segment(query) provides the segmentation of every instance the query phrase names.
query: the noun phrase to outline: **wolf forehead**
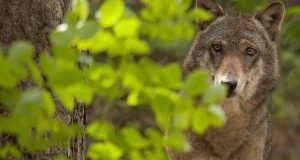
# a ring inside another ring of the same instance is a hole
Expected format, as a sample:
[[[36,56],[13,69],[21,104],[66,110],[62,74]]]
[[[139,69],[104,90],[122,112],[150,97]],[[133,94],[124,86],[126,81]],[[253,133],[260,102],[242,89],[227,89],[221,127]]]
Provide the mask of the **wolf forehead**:
[[[209,26],[204,30],[199,33],[197,37],[198,41],[201,45],[208,46],[212,43],[216,41],[220,41],[224,40],[228,43],[240,45],[241,41],[249,41],[250,43],[255,45],[259,49],[263,49],[267,47],[266,45],[269,44],[270,41],[264,29],[258,21],[251,17],[247,18],[238,16],[239,17],[227,16],[222,16],[217,19]]]

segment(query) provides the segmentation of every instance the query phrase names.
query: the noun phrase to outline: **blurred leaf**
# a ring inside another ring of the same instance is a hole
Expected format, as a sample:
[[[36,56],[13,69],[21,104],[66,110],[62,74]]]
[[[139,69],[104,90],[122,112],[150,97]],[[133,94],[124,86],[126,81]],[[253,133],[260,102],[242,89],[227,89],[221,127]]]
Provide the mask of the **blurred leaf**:
[[[129,127],[127,128],[123,128],[120,132],[120,133],[124,139],[126,143],[130,148],[137,149],[141,149],[147,147],[149,144],[148,143],[142,136],[139,132],[139,131],[133,128],[129,128]]]
[[[111,51],[112,49],[112,48],[116,47],[117,43],[115,38],[110,32],[102,31],[103,30],[99,31],[94,36],[89,39],[85,40],[79,40],[77,43],[79,49],[84,50],[88,50],[92,52],[93,53],[98,53],[106,51]]]
[[[70,46],[72,42],[76,36],[76,33],[73,32],[75,32],[74,29],[70,28],[65,31],[61,32],[59,31],[55,31],[50,34],[50,37],[51,43],[56,47],[60,46],[58,47]]]
[[[28,65],[29,68],[33,79],[39,87],[42,87],[43,82],[43,78],[40,72],[40,70],[37,64],[32,62],[31,61]]]
[[[80,102],[85,104],[89,104],[92,100],[93,93],[93,89],[86,85],[86,86],[82,84],[78,83],[74,84],[63,87],[55,87],[54,90],[58,97],[61,101],[64,106],[68,109],[71,110],[74,108],[75,100],[76,99]]]
[[[184,130],[191,126],[190,125],[191,117],[193,109],[193,100],[183,97],[183,98],[176,102],[175,101],[176,105],[174,108],[174,116],[172,120],[174,121],[174,128],[181,130]]]
[[[89,6],[87,0],[74,0],[72,3],[72,12],[79,17],[80,21],[84,21],[88,18],[89,10]]]
[[[166,141],[165,139],[167,145],[172,148],[176,150],[187,152],[191,151],[191,149],[192,149],[190,145],[187,141],[185,135],[182,133],[173,131],[168,134],[167,133],[166,139]]]
[[[119,37],[128,37],[137,36],[140,26],[140,22],[138,18],[134,16],[129,16],[131,17],[125,17],[120,20],[114,27],[113,29],[116,36]]]
[[[104,122],[94,122],[90,124],[89,124],[87,128],[87,133],[92,136],[100,140],[109,140],[109,139],[114,133],[114,129],[112,125],[108,123]]]
[[[124,0],[107,0],[101,5],[100,9],[99,14],[99,19],[101,26],[107,28],[105,27],[110,27],[114,25],[121,17],[122,16],[125,9],[125,5],[123,1]]]
[[[130,106],[134,106],[138,105],[139,101],[139,95],[140,93],[138,91],[134,91],[130,93],[127,99],[127,104]]]
[[[161,127],[161,128],[166,129],[170,127],[169,120],[170,115],[171,117],[172,109],[172,104],[170,100],[168,98],[161,95],[156,95],[152,101],[152,103],[151,107],[153,112],[154,112],[157,124]]]
[[[201,8],[198,8],[192,12],[191,13],[191,18],[194,18],[198,20],[204,21],[208,21],[212,19],[213,17],[213,16],[210,12],[206,10]]]
[[[93,143],[89,148],[88,153],[87,153],[89,158],[97,160],[116,160],[120,159],[123,154],[122,150],[117,146],[112,143],[108,142],[101,142],[97,143]]]
[[[13,43],[13,44],[9,51],[9,58],[7,58],[15,64],[24,64],[30,61],[31,61],[33,53],[34,50],[32,45],[28,42],[21,41]]]
[[[1,54],[0,57],[0,72],[1,76],[0,77],[0,86],[4,88],[13,88],[17,85],[18,81],[25,77],[26,76],[26,72],[24,69],[17,66],[13,66],[13,64],[6,60],[4,58]]]
[[[196,109],[193,115],[192,127],[193,131],[194,131],[199,134],[203,134],[205,130],[209,127],[209,117],[208,113],[206,109],[202,107]]]
[[[184,84],[184,92],[191,96],[195,96],[201,94],[203,94],[205,90],[206,91],[209,86],[208,76],[209,76],[207,72],[205,71],[196,71],[192,73],[188,76],[188,77],[185,83]]]
[[[149,46],[148,45],[145,41],[135,38],[129,38],[125,40],[124,39],[123,50],[120,52],[124,52],[123,53],[123,55],[127,55],[131,53],[132,54],[144,54],[149,52],[150,50]],[[121,54],[122,56],[122,53],[120,53]]]
[[[99,25],[98,24],[95,20],[90,20],[86,22],[79,30],[79,32],[80,38],[85,39],[89,38],[95,35],[99,29]]]
[[[226,119],[225,120],[225,115],[221,108],[218,106],[212,105],[214,106],[204,107],[200,107],[195,110],[193,117],[192,124],[192,130],[201,135],[211,126],[218,127],[219,127],[223,125]]]
[[[221,85],[215,85],[213,86],[212,86],[207,89],[205,94],[203,98],[203,103],[206,104],[214,104],[218,103],[223,99],[226,97],[227,92],[227,88],[225,86]]]
[[[212,105],[211,107],[210,105],[208,109],[212,116],[211,121],[211,125],[215,127],[219,127],[223,126],[226,120],[225,114],[221,107],[220,106]]]
[[[51,96],[50,95],[50,94],[45,91],[40,90],[36,89],[29,89],[22,93],[22,94],[18,104],[17,103],[18,108],[14,111],[19,112],[27,113],[25,112],[26,108],[23,107],[33,107],[31,112],[36,112],[36,110],[34,107],[42,107],[39,109],[47,112],[46,113],[50,116],[52,116],[53,115],[55,110],[55,106]]]

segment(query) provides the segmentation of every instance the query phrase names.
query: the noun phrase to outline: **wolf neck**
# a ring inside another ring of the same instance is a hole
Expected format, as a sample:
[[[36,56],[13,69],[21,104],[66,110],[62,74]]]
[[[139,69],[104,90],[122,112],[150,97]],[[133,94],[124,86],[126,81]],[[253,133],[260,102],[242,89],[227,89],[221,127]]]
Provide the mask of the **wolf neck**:
[[[222,157],[230,157],[234,152],[238,150],[253,136],[258,136],[254,134],[258,128],[265,122],[269,120],[267,119],[268,115],[268,108],[266,102],[262,103],[258,106],[252,107],[252,103],[244,101],[240,98],[235,98],[226,100],[221,104],[227,117],[227,121],[224,127],[216,129],[210,129],[204,137],[204,141],[213,149],[217,156]],[[242,109],[246,107],[246,108],[250,107],[255,109],[250,112],[244,109]]]

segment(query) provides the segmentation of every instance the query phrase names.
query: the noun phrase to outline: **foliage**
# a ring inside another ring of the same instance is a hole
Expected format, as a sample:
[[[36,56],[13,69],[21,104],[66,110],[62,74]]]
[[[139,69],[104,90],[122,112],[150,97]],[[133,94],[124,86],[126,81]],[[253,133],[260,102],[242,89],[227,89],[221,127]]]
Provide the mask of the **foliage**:
[[[24,150],[32,152],[45,150],[54,147],[63,147],[68,145],[68,139],[85,132],[94,139],[88,150],[88,157],[92,159],[114,160],[121,159],[168,159],[165,151],[165,147],[183,151],[189,151],[190,147],[184,136],[184,131],[189,128],[202,135],[209,126],[221,126],[225,120],[224,114],[217,104],[225,95],[225,89],[221,86],[208,86],[208,74],[204,71],[197,71],[185,80],[183,80],[180,66],[176,63],[161,65],[148,58],[154,45],[153,42],[172,43],[179,39],[191,40],[195,32],[193,21],[199,18],[203,20],[209,20],[212,16],[204,10],[190,10],[190,1],[156,0],[142,0],[144,7],[139,11],[134,10],[122,0],[107,0],[103,2],[94,16],[89,14],[89,8],[87,0],[75,0],[73,4],[73,9],[66,16],[65,23],[60,25],[49,37],[52,45],[51,53],[41,53],[37,63],[32,59],[34,51],[32,45],[26,42],[15,42],[7,54],[1,54],[0,99],[7,113],[0,116],[0,133],[14,135],[17,141],[12,144],[8,143],[0,148],[0,158],[11,156],[21,157]],[[149,108],[155,117],[154,126],[141,129],[129,122],[125,126],[119,127],[107,119],[100,116],[97,120],[90,123],[86,129],[60,120],[55,113],[58,100],[67,110],[72,111],[78,103],[89,105],[103,106],[102,114],[106,115],[116,102],[126,108]],[[196,103],[193,98],[203,96],[203,103]],[[31,83],[30,87],[22,84],[22,83]],[[55,159],[65,159],[62,155]]]

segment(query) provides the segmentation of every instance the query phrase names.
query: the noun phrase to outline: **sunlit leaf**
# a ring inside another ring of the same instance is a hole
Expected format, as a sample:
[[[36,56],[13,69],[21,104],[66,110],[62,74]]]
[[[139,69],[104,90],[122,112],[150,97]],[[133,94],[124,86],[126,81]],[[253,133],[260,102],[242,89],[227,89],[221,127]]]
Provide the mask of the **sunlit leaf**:
[[[140,93],[138,91],[134,91],[130,93],[127,99],[127,104],[130,106],[136,106],[139,102],[139,95]]]
[[[72,12],[76,14],[79,18],[81,21],[85,21],[87,19],[89,11],[89,5],[87,1],[88,0],[74,0],[72,4]]]
[[[125,17],[118,22],[114,27],[114,32],[117,37],[128,37],[137,36],[138,32],[138,30],[140,27],[140,22],[137,17],[133,16],[129,17]]]
[[[91,102],[93,94],[93,91],[91,87],[78,83],[75,84],[71,85],[64,86],[66,87],[61,86],[59,87],[55,87],[54,90],[58,97],[66,108],[70,110],[72,110],[75,106],[74,107],[76,98],[79,102],[85,103],[83,104],[88,104]]]
[[[88,157],[92,159],[99,160],[116,160],[120,159],[123,154],[122,150],[117,146],[112,143],[108,142],[99,143],[101,142],[97,143],[93,143],[89,148],[88,153]]]
[[[191,16],[192,18],[196,18],[197,20],[206,21],[210,20],[214,17],[213,16],[210,12],[206,10],[201,8],[197,8],[197,9],[192,12],[191,11]]]
[[[199,134],[203,134],[205,130],[209,127],[209,116],[207,110],[205,108],[201,107],[202,108],[197,108],[194,113],[193,116],[192,124],[192,128],[195,132]]]
[[[106,0],[101,6],[99,13],[99,20],[102,27],[110,27],[116,23],[121,17],[122,16],[125,9],[125,5],[123,1],[124,0]]]

